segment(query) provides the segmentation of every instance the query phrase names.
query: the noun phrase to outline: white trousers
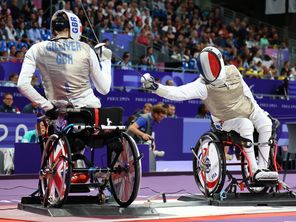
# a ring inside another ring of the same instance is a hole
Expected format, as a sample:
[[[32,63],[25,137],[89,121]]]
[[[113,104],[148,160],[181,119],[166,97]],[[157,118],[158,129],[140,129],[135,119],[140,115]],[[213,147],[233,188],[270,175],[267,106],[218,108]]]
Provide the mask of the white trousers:
[[[256,109],[250,116],[249,118],[236,118],[225,121],[222,125],[222,130],[229,132],[229,131],[233,130],[240,134],[243,137],[249,139],[253,142],[253,136],[254,128],[256,129],[259,135],[258,142],[261,143],[267,143],[271,137],[272,129],[272,124],[271,120],[267,115],[262,109]],[[255,158],[254,147],[248,148],[244,148],[245,152],[246,152],[251,163],[252,170],[253,174],[258,169],[268,169],[268,164],[270,148],[268,144],[260,144],[259,147],[258,165]]]

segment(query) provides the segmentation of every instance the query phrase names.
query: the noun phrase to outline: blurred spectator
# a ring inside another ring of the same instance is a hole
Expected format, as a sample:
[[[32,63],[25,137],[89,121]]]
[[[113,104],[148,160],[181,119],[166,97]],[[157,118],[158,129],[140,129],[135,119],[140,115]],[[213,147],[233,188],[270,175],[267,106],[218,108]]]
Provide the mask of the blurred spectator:
[[[38,42],[42,40],[41,36],[41,32],[39,26],[38,28],[38,23],[37,21],[33,21],[32,28],[31,27],[28,31],[28,37],[31,41],[35,43],[36,42]]]
[[[30,40],[27,35],[28,34],[23,34],[20,41],[28,46],[32,45],[31,44]]]
[[[142,28],[143,23],[142,22],[141,18],[139,18],[135,21],[134,30],[135,35],[138,35],[142,30],[143,35],[142,33],[143,36],[140,38],[144,38],[145,36],[145,32]],[[148,41],[146,40],[142,40],[146,43]],[[142,41],[141,39],[140,41]]]
[[[9,9],[10,9],[13,20],[14,20],[18,19],[20,15],[21,15],[20,10],[17,4],[18,4],[18,0],[11,0],[10,2]]]
[[[269,69],[271,74],[271,79],[277,79],[278,77],[278,70],[275,66],[275,65],[272,64]]]
[[[19,77],[17,73],[13,73],[9,75],[9,78],[7,82],[5,82],[3,86],[10,87],[16,87],[18,79],[18,77]]]
[[[279,95],[284,96],[284,99],[288,94],[288,78],[284,78],[283,81],[283,82],[276,90],[276,94]]]
[[[17,27],[15,36],[17,40],[20,40],[24,34],[26,34],[25,26],[25,22],[20,22]]]
[[[162,54],[166,54],[168,55],[170,51],[170,45],[168,39],[167,35],[166,37],[165,35],[162,40],[161,52]]]
[[[164,105],[157,104],[152,107],[152,111],[151,113],[143,114],[136,119],[134,123],[131,124],[128,128],[127,133],[134,139],[137,144],[144,143],[148,142],[149,140],[152,141],[151,148],[156,156],[163,156],[165,152],[156,150],[155,142],[153,137],[152,136],[152,130],[153,126],[155,123],[159,123],[165,118],[166,114],[166,109],[162,106]]]
[[[168,79],[167,81],[166,79],[165,85],[170,86],[174,86],[175,85],[173,80],[172,79]]]
[[[279,80],[283,80],[289,76],[289,69],[290,71],[289,66],[289,61],[285,61],[284,64],[283,68],[281,69],[280,74],[278,78]]]
[[[154,51],[152,47],[148,47],[147,50],[147,56],[146,54],[147,58],[147,63],[150,67],[154,68],[156,65],[156,60],[154,55]]]
[[[168,32],[170,30],[173,32],[171,33],[176,33],[176,29],[172,24],[172,20],[171,19],[167,19],[167,22],[165,26],[163,27],[162,28],[163,33],[164,32]]]
[[[164,19],[167,15],[167,14],[164,2],[162,1],[157,0],[153,0],[152,3],[152,14],[155,16],[160,18],[160,20],[164,20]]]
[[[125,70],[129,70],[133,69],[132,66],[132,64],[130,60],[130,53],[126,51],[126,52],[123,53],[122,60],[118,61],[117,65],[122,69]]]
[[[177,118],[176,114],[174,113],[176,113],[176,109],[175,105],[171,104],[168,104],[167,113],[167,117],[170,118]]]
[[[198,109],[197,115],[194,117],[204,119],[209,119],[210,117],[209,112],[205,104],[201,104]]]
[[[150,113],[152,110],[153,105],[150,103],[145,103],[142,109],[138,109],[135,111],[133,115],[129,116],[127,122],[126,121],[126,126],[128,126],[132,124],[137,118],[143,114]]]
[[[142,23],[148,25],[150,27],[152,27],[152,18],[151,18],[149,9],[145,7],[143,10],[143,14],[141,15],[142,19]]]
[[[17,34],[12,22],[13,21],[8,21],[10,22],[7,22],[5,29],[6,29],[7,35],[7,40],[11,41],[15,41],[16,40],[15,38],[16,34]]]
[[[142,114],[150,113],[152,110],[153,105],[150,103],[145,103],[143,109],[136,111],[135,115],[133,115],[137,118],[138,117]]]
[[[170,28],[172,27],[168,28],[168,30],[165,34],[165,35],[167,38],[169,44],[171,45],[175,45],[176,38],[176,34],[174,33],[172,28]]]
[[[139,70],[146,71],[149,65],[148,66],[147,57],[144,55],[143,54],[140,58],[140,60],[138,64],[138,66]]]
[[[40,113],[41,110],[38,108],[38,104],[36,102],[32,102],[28,104],[24,106],[24,107],[22,111],[22,113]]]
[[[5,28],[5,21],[4,16],[0,16],[0,40],[6,40],[4,41],[8,40],[8,34],[6,29]]]
[[[38,27],[42,27],[44,23],[44,18],[43,20],[44,13],[42,8],[38,9],[37,19]]]
[[[71,7],[71,1],[70,0],[66,0],[64,6],[64,8],[63,9],[68,12],[71,12],[72,14]]]
[[[13,113],[20,113],[20,112],[19,108],[15,107],[13,104],[13,95],[10,93],[5,93],[3,97],[3,102],[1,106],[0,104],[0,112]]]
[[[141,29],[140,33],[137,38],[137,42],[140,44],[142,44],[146,46],[149,46],[150,44],[150,37],[149,33],[146,33],[144,29]]]
[[[16,53],[17,49],[16,51],[16,45],[12,45],[10,48],[9,53],[9,61],[14,62],[16,62]]]
[[[37,125],[37,123],[34,130],[27,131],[22,138],[21,142],[24,143],[38,143],[38,142]],[[45,122],[40,122],[40,128],[41,134],[42,136],[46,134],[47,132],[47,128],[44,123]]]
[[[0,51],[0,56],[1,62],[7,62],[8,60],[8,51],[2,51],[1,53]]]
[[[270,45],[274,48],[277,49],[281,48],[281,42],[279,38],[278,33],[274,33],[270,41]]]
[[[274,64],[274,63],[270,56],[266,54],[263,56],[262,65],[268,68],[272,65]]]
[[[296,80],[296,62],[293,67],[291,69],[291,80]]]
[[[21,63],[22,63],[24,58],[24,53],[22,51],[18,51],[17,50],[16,54],[15,58],[16,56],[16,61],[14,62]]]

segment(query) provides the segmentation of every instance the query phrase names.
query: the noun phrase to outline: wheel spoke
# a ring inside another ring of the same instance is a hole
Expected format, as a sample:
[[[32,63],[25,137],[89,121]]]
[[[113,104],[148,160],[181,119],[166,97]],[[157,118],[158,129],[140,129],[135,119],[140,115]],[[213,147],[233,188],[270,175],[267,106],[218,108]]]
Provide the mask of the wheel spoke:
[[[205,193],[205,187],[207,188],[208,196],[216,192],[220,192],[223,187],[225,175],[223,166],[224,162],[223,156],[221,154],[218,144],[211,142],[215,138],[212,134],[208,133],[203,135],[196,145],[195,149],[196,157],[194,157],[193,167],[194,175],[195,180],[198,186],[202,193]]]
[[[67,162],[71,160],[69,155],[69,149],[65,137],[60,138],[56,135],[52,135],[48,140],[45,149],[47,154],[43,156],[48,156],[48,159],[44,158],[44,168],[51,169],[48,178],[44,177],[41,181],[41,185],[44,197],[44,200],[48,202],[49,205],[58,207],[61,206],[66,197],[67,197],[70,184],[71,165]],[[60,140],[56,142],[57,138]],[[43,204],[47,206],[47,203]],[[45,191],[48,190],[48,192]]]
[[[136,158],[134,149],[136,149],[127,136],[123,136],[122,141],[123,150],[119,156],[118,160],[116,162],[115,167],[118,166],[125,168],[119,173],[112,173],[110,178],[111,178],[110,185],[111,183],[111,188],[114,193],[114,198],[118,203],[119,205],[124,206],[128,206],[135,198],[137,194],[138,189],[139,185],[139,173],[140,171],[139,166],[139,162],[135,162],[135,158]],[[112,155],[113,160],[116,155]]]

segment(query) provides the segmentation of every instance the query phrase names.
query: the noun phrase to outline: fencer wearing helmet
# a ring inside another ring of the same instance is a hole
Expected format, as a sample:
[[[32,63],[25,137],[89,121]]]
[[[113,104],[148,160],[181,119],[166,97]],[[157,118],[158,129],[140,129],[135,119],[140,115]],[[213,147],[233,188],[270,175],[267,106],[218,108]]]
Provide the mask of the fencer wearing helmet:
[[[76,15],[63,10],[59,10],[52,15],[51,25],[52,39],[34,44],[27,52],[22,66],[17,85],[21,93],[31,101],[36,103],[46,111],[46,115],[50,117],[56,117],[56,109],[72,106],[76,108],[80,107],[101,108],[100,100],[95,96],[90,83],[91,78],[97,91],[104,95],[109,92],[111,85],[111,60],[112,52],[104,46],[104,43],[97,44],[94,51],[88,44],[79,41],[82,32],[82,28],[80,20]],[[39,69],[46,98],[39,94],[31,85],[31,81],[36,68]],[[73,152],[83,153],[85,145],[85,138],[73,138],[73,140],[69,140]],[[80,182],[85,182],[89,179],[88,174],[74,174],[71,180],[73,183]],[[84,167],[82,160],[77,160],[75,164],[78,167]]]
[[[160,84],[154,82],[154,78],[148,73],[144,74],[141,81],[146,89],[152,90],[158,95],[167,99],[180,101],[194,99],[201,99],[210,111],[214,124],[221,129],[228,132],[232,130],[236,131],[243,137],[253,141],[253,132],[255,127],[259,134],[259,143],[263,143],[260,146],[258,165],[255,158],[254,148],[246,148],[245,150],[251,162],[252,171],[254,180],[267,179],[278,179],[278,173],[267,170],[268,166],[269,152],[270,148],[267,143],[271,137],[272,129],[272,123],[265,111],[261,109],[255,100],[249,88],[243,79],[237,68],[233,65],[225,65],[221,53],[217,48],[211,46],[203,49],[200,53],[197,59],[197,65],[200,76],[197,80],[182,86],[167,86]]]
[[[79,41],[82,32],[82,28],[80,20],[76,15],[63,10],[59,10],[52,15],[51,25],[52,39],[47,41],[40,42],[35,44],[27,51],[18,80],[18,87],[21,93],[29,99],[37,104],[47,112],[55,107],[63,107],[71,105],[75,107],[88,107],[97,108],[101,107],[100,99],[95,96],[90,83],[90,78],[92,79],[96,89],[98,92],[105,95],[109,92],[111,84],[111,60],[112,52],[101,43],[95,47],[96,53],[88,44]],[[37,67],[39,69],[46,97],[41,96],[31,85],[31,80]]]

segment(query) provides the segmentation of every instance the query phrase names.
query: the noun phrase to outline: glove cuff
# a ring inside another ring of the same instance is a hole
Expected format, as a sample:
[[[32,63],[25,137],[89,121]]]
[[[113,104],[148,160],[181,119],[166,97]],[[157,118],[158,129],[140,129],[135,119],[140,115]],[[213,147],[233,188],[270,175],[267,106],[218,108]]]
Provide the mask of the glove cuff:
[[[159,84],[155,83],[154,81],[151,86],[151,88],[154,92],[155,91],[159,88]]]

